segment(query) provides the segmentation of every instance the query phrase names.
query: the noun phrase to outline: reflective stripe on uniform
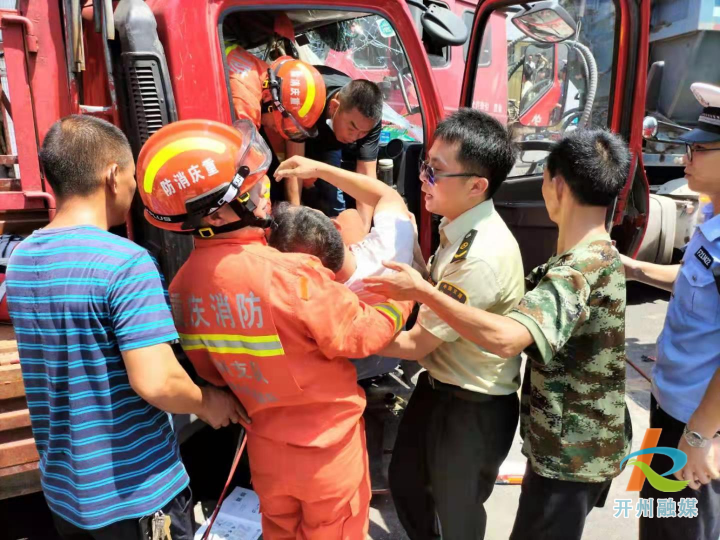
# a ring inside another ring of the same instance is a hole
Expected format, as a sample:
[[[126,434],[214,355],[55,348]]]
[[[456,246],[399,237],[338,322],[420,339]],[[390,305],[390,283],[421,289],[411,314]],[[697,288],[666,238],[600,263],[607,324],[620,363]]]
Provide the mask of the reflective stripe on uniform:
[[[389,317],[394,324],[395,332],[397,332],[401,330],[403,322],[403,318],[401,313],[395,305],[388,303],[382,303],[380,304],[373,305],[374,308]]]
[[[201,350],[223,354],[244,354],[262,357],[284,355],[284,350],[278,335],[252,336],[229,334],[187,334],[179,333],[184,351]]]

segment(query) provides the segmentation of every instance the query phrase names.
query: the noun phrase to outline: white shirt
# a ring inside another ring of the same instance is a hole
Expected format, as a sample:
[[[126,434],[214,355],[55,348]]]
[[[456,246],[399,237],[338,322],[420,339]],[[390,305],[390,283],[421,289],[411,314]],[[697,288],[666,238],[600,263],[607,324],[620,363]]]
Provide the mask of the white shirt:
[[[413,264],[414,230],[408,215],[386,211],[374,215],[374,227],[363,240],[348,247],[356,259],[356,270],[344,284],[351,290],[356,293],[359,299],[370,305],[385,302],[387,299],[379,295],[366,291],[362,280],[368,277],[382,275],[393,271],[383,266],[382,262],[391,260],[400,263]]]

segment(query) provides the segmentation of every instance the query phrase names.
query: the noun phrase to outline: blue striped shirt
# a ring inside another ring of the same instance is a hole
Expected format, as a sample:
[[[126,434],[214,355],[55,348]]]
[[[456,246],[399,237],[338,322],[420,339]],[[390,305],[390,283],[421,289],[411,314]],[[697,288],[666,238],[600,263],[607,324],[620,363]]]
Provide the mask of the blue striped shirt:
[[[57,515],[83,529],[98,529],[116,521],[144,516],[161,508],[188,485],[188,478],[179,456],[178,444],[168,414],[147,403],[131,389],[121,352],[167,342],[177,338],[161,276],[149,252],[129,241],[92,226],[38,230],[13,251],[6,275],[8,305],[16,333],[32,428],[40,458],[41,481],[48,505]]]

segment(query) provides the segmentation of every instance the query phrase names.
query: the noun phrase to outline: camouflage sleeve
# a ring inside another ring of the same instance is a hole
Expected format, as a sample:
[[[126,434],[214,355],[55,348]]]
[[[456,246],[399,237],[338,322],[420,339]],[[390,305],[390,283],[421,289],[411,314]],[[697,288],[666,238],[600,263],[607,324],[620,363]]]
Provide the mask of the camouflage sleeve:
[[[510,312],[507,316],[524,325],[534,338],[534,349],[525,351],[536,361],[546,363],[564,346],[576,327],[584,321],[587,316],[587,302],[591,291],[584,274],[568,266],[558,266],[550,269],[533,290],[525,294],[517,307]],[[538,354],[533,354],[536,350]]]
[[[470,257],[462,261],[451,263],[436,286],[440,290],[460,302],[481,309],[488,309],[497,303],[501,295],[501,288],[493,271],[488,263],[477,257]],[[459,334],[432,311],[425,306],[421,306],[417,321],[424,329],[445,342],[453,342],[459,338]]]

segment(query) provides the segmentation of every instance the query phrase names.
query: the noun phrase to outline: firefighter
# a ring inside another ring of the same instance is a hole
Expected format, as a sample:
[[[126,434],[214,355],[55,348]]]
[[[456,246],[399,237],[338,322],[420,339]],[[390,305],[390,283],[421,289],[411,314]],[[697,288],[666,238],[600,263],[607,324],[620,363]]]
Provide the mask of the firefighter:
[[[304,153],[301,141],[317,135],[317,130],[313,128],[322,114],[325,103],[325,84],[319,72],[311,65],[287,56],[279,58],[269,66],[264,62],[236,45],[227,55],[231,72],[230,85],[234,111],[237,118],[250,120],[269,143],[277,160]],[[282,193],[278,193],[273,199],[288,198]],[[270,195],[269,180],[266,193]]]
[[[382,94],[376,83],[365,80],[353,80],[345,74],[327,66],[314,66],[288,56],[279,57],[270,66],[237,45],[225,49],[230,70],[230,85],[234,111],[237,117],[250,119],[269,141],[279,161],[298,155],[308,157],[340,168],[343,155],[357,160],[356,172],[375,179],[383,105]],[[301,201],[334,218],[346,208],[344,192],[324,180],[287,178],[273,195],[273,200],[285,199],[294,205],[299,205]],[[368,232],[372,218],[372,207],[358,201],[357,208],[363,220],[364,233]],[[282,35],[276,21],[276,35],[293,36],[291,23],[282,26]]]
[[[371,307],[334,279],[314,256],[280,253],[266,244],[265,233],[273,224],[265,211],[262,181],[270,160],[270,151],[249,121],[239,121],[235,128],[211,121],[189,120],[166,125],[148,140],[138,158],[138,182],[148,221],[160,228],[195,234],[196,248],[170,285],[170,298],[183,346],[200,376],[218,385],[228,385],[245,406],[253,421],[248,427],[248,449],[253,483],[261,502],[264,539],[363,538],[367,534],[370,486],[364,429],[361,418],[366,402],[363,390],[356,385],[356,372],[347,358],[366,357],[389,343],[408,316],[411,305],[387,303]]]

